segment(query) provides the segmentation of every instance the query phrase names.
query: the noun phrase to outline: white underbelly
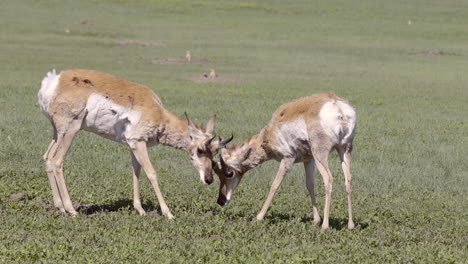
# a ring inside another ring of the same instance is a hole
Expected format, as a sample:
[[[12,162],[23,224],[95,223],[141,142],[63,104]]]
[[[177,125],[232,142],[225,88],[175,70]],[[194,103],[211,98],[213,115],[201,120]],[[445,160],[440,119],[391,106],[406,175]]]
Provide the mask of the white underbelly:
[[[307,157],[311,155],[311,151],[308,133],[306,124],[303,119],[298,119],[294,121],[287,124],[284,124],[279,127],[276,132],[278,144],[278,151],[281,153],[289,155],[287,156],[295,157],[299,160],[303,157]]]
[[[94,94],[89,97],[86,108],[87,114],[85,121],[83,124],[83,129],[100,135],[109,139],[123,143],[130,137],[141,116],[138,111],[128,109],[112,102],[111,100],[101,95]]]

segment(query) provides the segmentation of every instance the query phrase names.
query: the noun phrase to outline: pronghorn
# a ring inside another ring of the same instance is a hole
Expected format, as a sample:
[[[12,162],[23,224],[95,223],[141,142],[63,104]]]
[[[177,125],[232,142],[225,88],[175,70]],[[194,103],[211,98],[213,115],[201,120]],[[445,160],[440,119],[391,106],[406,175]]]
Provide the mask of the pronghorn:
[[[247,171],[270,159],[280,160],[280,166],[267,198],[256,218],[258,220],[262,220],[278,188],[291,166],[296,162],[303,162],[306,174],[306,184],[312,201],[314,222],[318,224],[321,220],[317,207],[314,191],[314,168],[317,167],[323,178],[326,194],[322,230],[326,230],[329,226],[329,218],[333,178],[328,166],[328,155],[334,149],[338,151],[345,177],[346,190],[348,195],[348,211],[349,215],[348,228],[353,230],[354,224],[352,217],[351,178],[350,168],[352,145],[356,127],[356,114],[353,108],[344,100],[333,94],[317,94],[285,104],[275,111],[270,122],[256,135],[248,139],[241,145],[227,149],[222,148],[220,162],[214,163],[213,167],[220,180],[218,203],[223,206],[229,203],[231,195]]]
[[[213,182],[212,171],[212,159],[218,149],[219,142],[213,142],[214,116],[208,121],[205,131],[195,126],[189,118],[180,118],[167,111],[163,106],[158,96],[147,87],[107,74],[89,70],[73,69],[56,74],[55,70],[48,72],[42,82],[38,97],[41,110],[51,122],[53,127],[53,139],[44,155],[45,166],[53,194],[54,204],[61,211],[76,215],[65,184],[62,167],[64,158],[77,132],[81,130],[85,130],[129,146],[130,150],[133,172],[134,197],[133,205],[140,215],[146,215],[141,205],[139,191],[139,177],[142,166],[153,187],[163,214],[170,219],[174,218],[165,202],[158,185],[157,176],[148,156],[147,147],[158,144],[168,145],[185,151],[190,155],[193,165],[199,172],[202,183],[209,184]]]

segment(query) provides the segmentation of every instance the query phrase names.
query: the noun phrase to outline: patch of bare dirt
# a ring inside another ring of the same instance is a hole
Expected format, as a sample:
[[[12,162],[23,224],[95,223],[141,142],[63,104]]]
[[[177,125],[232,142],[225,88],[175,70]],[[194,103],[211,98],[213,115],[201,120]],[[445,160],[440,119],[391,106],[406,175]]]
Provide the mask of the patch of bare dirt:
[[[453,52],[449,52],[440,50],[435,50],[431,49],[429,50],[425,50],[425,51],[410,53],[413,55],[417,55],[434,56],[451,56],[460,55],[458,54]]]
[[[202,75],[202,76],[189,79],[189,80],[194,82],[197,83],[237,83],[241,81],[238,79],[226,76],[222,76],[210,77],[210,76],[206,74]]]
[[[97,25],[93,22],[87,21],[88,20],[85,20],[81,21],[77,21],[70,24],[75,25],[82,25],[93,26]]]
[[[39,196],[37,197],[36,198],[36,203],[37,203],[43,207],[47,212],[51,212],[57,210],[50,201],[45,200],[41,199],[43,198]]]
[[[119,40],[115,41],[115,44],[122,45],[135,45],[147,47],[153,46],[154,47],[161,47],[166,46],[166,44],[159,42],[153,42],[137,40]]]
[[[190,61],[189,61],[186,59],[168,58],[164,59],[158,59],[152,60],[152,64],[168,65],[183,64],[205,64],[210,62],[211,61],[205,60],[197,60],[193,59]]]

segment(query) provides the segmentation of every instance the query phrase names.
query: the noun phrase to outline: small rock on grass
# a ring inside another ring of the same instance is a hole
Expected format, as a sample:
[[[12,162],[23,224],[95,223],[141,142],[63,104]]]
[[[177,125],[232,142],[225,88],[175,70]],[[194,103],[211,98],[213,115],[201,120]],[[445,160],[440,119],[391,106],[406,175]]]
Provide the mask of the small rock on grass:
[[[207,211],[205,214],[206,217],[210,217],[214,216],[213,212],[211,211]]]
[[[161,214],[156,210],[154,210],[149,212],[148,211],[147,215],[152,217],[161,216]]]
[[[220,240],[222,237],[219,235],[211,235],[210,238],[212,240]]]
[[[20,192],[21,193],[12,194],[8,197],[11,199],[16,201],[20,201],[25,199],[26,197],[26,195]]]

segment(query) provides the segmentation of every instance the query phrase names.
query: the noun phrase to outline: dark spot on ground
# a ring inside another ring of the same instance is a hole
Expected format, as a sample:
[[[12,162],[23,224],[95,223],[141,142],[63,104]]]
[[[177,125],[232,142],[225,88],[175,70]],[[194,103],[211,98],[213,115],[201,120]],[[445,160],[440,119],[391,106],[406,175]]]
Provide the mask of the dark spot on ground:
[[[83,25],[93,26],[97,25],[93,22],[88,21],[86,20],[82,20],[84,21],[79,21],[71,23],[74,25]]]
[[[87,203],[74,202],[73,205],[74,209],[81,212],[87,215],[91,215],[95,213],[97,211],[96,209],[97,205],[92,203],[85,204]]]
[[[453,52],[448,52],[448,51],[429,49],[431,50],[420,51],[422,52],[414,52],[409,54],[413,55],[417,55],[434,56],[456,56],[460,55],[460,54]]]
[[[186,59],[171,58],[167,58],[165,59],[158,59],[152,60],[152,64],[168,65],[181,64],[205,64],[210,62],[211,61],[205,60],[200,60],[192,59],[190,62]]]
[[[162,47],[167,45],[160,42],[153,42],[137,40],[119,40],[114,42],[119,45],[135,45],[147,47],[151,46]]]
[[[240,80],[235,78],[225,76],[221,76],[211,77],[206,74],[205,74],[200,77],[193,78],[187,79],[196,83],[236,83],[240,82]]]

